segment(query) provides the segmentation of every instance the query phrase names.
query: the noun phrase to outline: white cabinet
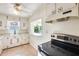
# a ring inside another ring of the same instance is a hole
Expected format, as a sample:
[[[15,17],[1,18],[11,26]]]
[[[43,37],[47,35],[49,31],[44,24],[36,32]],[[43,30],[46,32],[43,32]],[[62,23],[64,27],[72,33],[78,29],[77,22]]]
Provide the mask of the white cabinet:
[[[3,35],[2,41],[3,49],[7,48],[8,46],[9,41],[8,38],[9,40],[9,35]]]
[[[26,18],[22,18],[20,19],[21,29],[27,29],[28,28],[27,24],[28,26],[28,20]]]
[[[3,51],[1,40],[0,42],[0,54],[2,53],[2,49]]]
[[[15,36],[11,37],[9,37],[8,40],[8,48],[11,47],[17,46],[17,40]]]
[[[3,38],[2,42],[3,46],[3,49],[12,47],[17,46],[17,42],[16,37],[13,36],[13,37],[9,35],[5,35]]]
[[[24,34],[21,35],[13,36],[8,37],[7,40],[7,46],[8,48],[18,46],[23,44],[27,44],[28,42],[28,35]]]
[[[56,19],[60,19],[68,17],[78,17],[79,15],[79,7],[77,3],[57,3],[55,4],[56,14],[55,15],[51,15],[46,18],[46,20],[51,21],[49,20],[56,21]],[[48,10],[48,12],[49,12],[49,11]]]
[[[0,54],[1,54],[3,49],[2,38],[0,38]]]
[[[56,12],[55,7],[55,3],[47,3],[46,8],[47,6],[46,12],[47,10],[46,14],[47,12],[47,16],[52,15],[54,15]]]
[[[14,37],[9,37],[8,42],[9,40],[8,44],[8,48],[13,47],[20,45],[21,45],[20,42],[22,39],[21,40],[20,36],[12,36]]]
[[[21,34],[21,44],[27,44],[29,39],[28,38],[28,34]]]
[[[78,11],[79,13],[78,8],[78,4],[74,3],[57,3],[56,6],[56,13],[57,17],[61,17],[72,16],[78,16]]]
[[[57,3],[56,5],[56,9],[57,13],[62,12],[66,10],[68,10],[74,8],[76,5],[76,3]]]
[[[5,30],[6,26],[6,16],[0,15],[0,30]]]

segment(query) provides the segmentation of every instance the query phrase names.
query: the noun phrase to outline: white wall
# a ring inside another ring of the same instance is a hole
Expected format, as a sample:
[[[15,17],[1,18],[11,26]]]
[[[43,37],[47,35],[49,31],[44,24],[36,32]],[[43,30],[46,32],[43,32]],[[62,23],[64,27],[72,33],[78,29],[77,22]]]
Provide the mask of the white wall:
[[[47,15],[48,11],[47,13],[47,8],[46,4],[43,4],[42,7],[41,7],[29,18],[30,22],[29,20],[29,25],[30,25],[31,22],[41,18],[42,19],[43,29],[42,36],[35,36],[30,34],[30,41],[31,45],[32,45],[36,48],[38,44],[40,44],[49,40],[48,38],[49,36],[48,35],[50,34],[46,34],[45,29],[46,31],[45,21],[46,17],[48,14]],[[30,27],[31,26],[29,26],[29,27]],[[30,30],[29,31],[30,33]]]
[[[62,33],[60,32],[68,34],[75,35],[79,36],[79,19],[74,18],[70,18],[72,19],[69,19],[69,21],[62,22],[58,22],[54,24],[52,24],[52,30],[50,31],[54,32],[58,32]]]
[[[52,38],[50,37],[53,32],[65,33],[66,34],[76,35],[79,36],[79,18],[70,18],[69,21],[64,21],[64,22],[56,22],[57,23],[47,24],[47,23],[45,23],[46,17],[47,16],[49,11],[46,10],[51,7],[52,8],[51,6],[49,7],[46,6],[46,5],[43,5],[41,8],[39,8],[39,10],[35,12],[29,19],[31,23],[33,21],[37,19],[42,18],[42,21],[43,21],[43,35],[39,37],[38,36],[30,35],[30,43],[31,43],[31,45],[33,45],[36,48],[38,44],[44,43],[43,42],[49,41]],[[51,12],[51,9],[50,9],[50,12]],[[52,5],[52,4],[51,4]]]

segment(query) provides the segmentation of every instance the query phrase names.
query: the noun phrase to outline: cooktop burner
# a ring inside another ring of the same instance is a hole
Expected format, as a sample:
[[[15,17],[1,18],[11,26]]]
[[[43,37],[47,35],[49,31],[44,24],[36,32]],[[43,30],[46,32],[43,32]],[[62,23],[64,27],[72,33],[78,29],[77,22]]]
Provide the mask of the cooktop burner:
[[[58,46],[52,44],[51,46],[51,41],[48,42],[44,43],[38,46],[39,51],[44,54],[48,56],[75,56],[79,55],[79,54],[66,50]],[[63,47],[63,46],[62,45],[62,47]],[[66,46],[66,48],[67,48],[67,47]]]

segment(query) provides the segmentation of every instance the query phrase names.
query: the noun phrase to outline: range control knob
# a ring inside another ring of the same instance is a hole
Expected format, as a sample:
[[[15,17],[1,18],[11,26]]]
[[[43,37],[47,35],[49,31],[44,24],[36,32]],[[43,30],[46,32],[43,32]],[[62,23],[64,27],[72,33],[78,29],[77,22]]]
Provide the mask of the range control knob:
[[[55,35],[51,35],[51,37],[55,37]]]

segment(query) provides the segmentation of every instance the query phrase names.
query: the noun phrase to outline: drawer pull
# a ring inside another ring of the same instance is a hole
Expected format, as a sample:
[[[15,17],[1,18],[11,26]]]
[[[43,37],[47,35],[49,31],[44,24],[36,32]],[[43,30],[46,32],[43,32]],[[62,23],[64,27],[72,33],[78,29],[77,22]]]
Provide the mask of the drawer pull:
[[[68,11],[62,13],[65,14],[72,12],[72,10],[70,10]]]

